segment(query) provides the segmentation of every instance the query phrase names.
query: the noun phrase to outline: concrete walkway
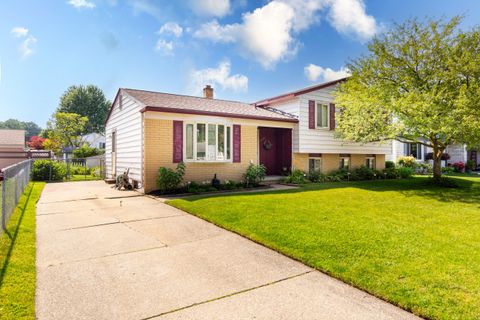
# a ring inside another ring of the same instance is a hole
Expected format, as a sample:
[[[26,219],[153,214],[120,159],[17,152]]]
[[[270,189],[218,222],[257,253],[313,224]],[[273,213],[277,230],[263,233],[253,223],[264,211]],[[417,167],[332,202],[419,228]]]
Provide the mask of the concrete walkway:
[[[36,309],[37,319],[277,319],[419,319],[410,314],[361,291],[344,284],[291,259],[149,197],[141,196],[134,192],[117,191],[102,182],[73,182],[71,183],[47,184],[37,207],[37,280]]]

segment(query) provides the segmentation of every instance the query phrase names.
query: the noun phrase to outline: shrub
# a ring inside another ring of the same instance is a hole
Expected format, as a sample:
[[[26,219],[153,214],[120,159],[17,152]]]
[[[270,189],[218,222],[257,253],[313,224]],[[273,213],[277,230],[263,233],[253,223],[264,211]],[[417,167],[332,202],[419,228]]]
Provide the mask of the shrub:
[[[404,156],[399,159],[398,162],[399,165],[404,167],[415,168],[416,164],[416,158],[412,156]]]
[[[453,167],[443,167],[442,169],[442,173],[446,174],[450,174],[455,172],[455,168]]]
[[[453,169],[454,167],[455,172],[464,172],[465,167],[465,163],[460,161],[461,162],[456,162],[452,164]]]
[[[427,174],[431,174],[433,171],[432,165],[427,163],[421,163],[416,165],[415,171],[417,174],[421,174],[425,175]]]
[[[371,180],[376,178],[378,174],[379,173],[375,170],[362,165],[362,166],[353,170],[350,177],[351,180]]]
[[[466,167],[466,170],[471,171],[475,170],[475,164],[473,160],[467,160],[465,167]]]
[[[177,166],[175,170],[169,168],[163,167],[159,168],[159,173],[156,182],[157,186],[161,192],[171,192],[177,190],[180,185],[183,179],[185,172],[185,164],[181,161]]]
[[[311,170],[308,176],[308,179],[312,182],[316,183],[321,182],[326,182],[327,180],[327,175],[323,173],[318,170],[313,170],[312,172]]]
[[[335,181],[346,180],[350,180],[350,176],[351,174],[346,168],[342,168],[334,171],[330,173],[330,176],[336,176]]]
[[[385,169],[395,168],[395,162],[391,161],[385,161]]]
[[[410,167],[400,167],[396,169],[397,173],[397,176],[403,179],[410,178],[414,173],[414,169]]]
[[[244,175],[244,181],[246,186],[257,186],[261,183],[260,182],[264,180],[266,175],[266,170],[265,166],[261,164],[259,165],[250,164],[246,171]]]
[[[98,155],[104,153],[104,151],[105,150],[92,147],[91,147],[87,144],[83,144],[81,147],[73,151],[73,154],[74,158],[85,158]]]
[[[64,163],[57,162],[52,160],[37,160],[33,163],[32,172],[32,180],[37,181],[58,181],[62,180],[65,176],[66,172],[66,167]]]
[[[292,172],[285,178],[285,182],[287,183],[298,184],[304,184],[308,182],[307,180],[307,176],[305,172],[301,170],[297,169]]]
[[[384,170],[383,170],[382,174],[385,179],[397,179],[398,177],[398,172],[396,168],[394,167],[390,167],[392,168],[387,168]]]
[[[90,175],[92,172],[93,171],[89,168],[85,166],[82,166],[72,165],[68,167],[70,175]]]

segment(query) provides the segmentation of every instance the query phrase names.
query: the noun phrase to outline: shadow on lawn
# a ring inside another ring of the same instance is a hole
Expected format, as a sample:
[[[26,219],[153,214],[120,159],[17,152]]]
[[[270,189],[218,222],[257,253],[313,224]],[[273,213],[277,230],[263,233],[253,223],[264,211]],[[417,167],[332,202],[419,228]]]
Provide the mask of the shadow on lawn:
[[[23,206],[20,210],[21,212],[14,230],[13,231],[13,235],[9,232],[8,228],[4,231],[6,235],[10,240],[10,244],[6,253],[0,269],[0,287],[2,286],[4,277],[9,265],[9,264],[13,249],[15,246],[16,241],[24,216],[29,200],[33,190],[33,185],[29,191],[26,199]]]
[[[455,201],[459,202],[480,204],[480,178],[473,178],[465,179],[454,177],[448,177],[455,181],[458,187],[454,188],[441,187],[433,185],[431,179],[426,177],[414,177],[414,178],[402,180],[395,180],[338,182],[314,184],[306,185],[297,189],[271,191],[267,192],[251,193],[244,193],[213,195],[197,195],[184,198],[182,199],[191,202],[202,199],[221,197],[239,197],[246,196],[250,197],[277,194],[290,194],[294,193],[335,189],[352,188],[379,192],[396,191],[408,197],[413,196],[419,196],[443,202],[451,202]]]

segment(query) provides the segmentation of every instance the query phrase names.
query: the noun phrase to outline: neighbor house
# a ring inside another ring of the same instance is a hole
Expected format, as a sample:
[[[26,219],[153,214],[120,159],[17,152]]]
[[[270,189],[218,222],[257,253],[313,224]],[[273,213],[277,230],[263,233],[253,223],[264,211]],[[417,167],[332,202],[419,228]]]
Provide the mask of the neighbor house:
[[[265,164],[268,176],[286,175],[291,169],[331,171],[341,168],[351,168],[365,165],[380,170],[384,168],[385,156],[391,149],[390,144],[360,144],[343,141],[334,137],[335,117],[339,110],[335,107],[331,93],[342,79],[307,88],[250,104],[241,102],[213,99],[213,88],[206,86],[203,97],[198,97],[130,89],[120,89],[115,98],[106,122],[106,178],[112,178],[128,169],[132,180],[148,192],[156,189],[156,180],[160,166],[174,168],[180,162],[186,162],[185,181],[210,181],[216,173],[218,179],[240,181],[249,164]]]
[[[4,168],[8,166],[24,160],[25,144],[25,130],[4,129],[0,129],[0,169]]]

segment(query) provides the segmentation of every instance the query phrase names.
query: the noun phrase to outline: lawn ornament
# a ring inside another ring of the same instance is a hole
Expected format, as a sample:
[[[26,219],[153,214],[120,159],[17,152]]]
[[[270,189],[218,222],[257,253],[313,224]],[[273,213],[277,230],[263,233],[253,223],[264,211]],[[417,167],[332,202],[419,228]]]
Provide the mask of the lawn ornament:
[[[116,189],[120,190],[123,188],[126,190],[133,190],[133,186],[130,182],[128,174],[129,174],[129,168],[121,174],[116,177],[116,181],[115,186]]]

